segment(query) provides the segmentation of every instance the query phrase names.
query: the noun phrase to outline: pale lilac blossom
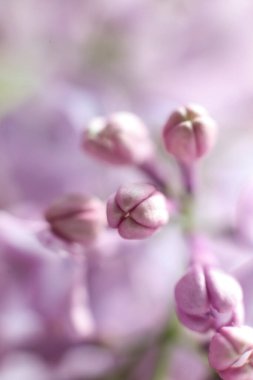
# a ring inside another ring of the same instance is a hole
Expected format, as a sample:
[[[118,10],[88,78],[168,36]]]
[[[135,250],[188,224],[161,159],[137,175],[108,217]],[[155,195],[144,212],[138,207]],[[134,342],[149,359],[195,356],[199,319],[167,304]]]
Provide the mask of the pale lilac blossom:
[[[147,380],[186,380],[214,380],[216,375],[207,366],[207,352],[210,341],[210,364],[224,380],[250,380],[252,376],[252,227],[251,196],[240,192],[252,182],[252,4],[248,0],[225,2],[217,0],[206,2],[186,0],[164,2],[137,0],[110,1],[52,0],[10,0],[0,4],[0,111],[2,116],[0,124],[0,206],[12,214],[0,212],[0,378],[4,380],[102,380],[106,379]],[[108,204],[109,219],[123,237],[151,237],[140,242],[124,240],[110,228],[94,229],[93,222],[83,230],[84,212],[74,213],[74,218],[51,220],[51,227],[43,218],[47,207],[65,194],[78,193],[99,197],[103,202],[123,184],[147,183],[156,191],[131,208],[125,208],[124,197],[113,195]],[[185,108],[178,107],[189,102],[204,104],[218,122],[220,134],[215,147],[214,121],[202,110],[196,119],[192,112],[185,130],[185,122],[167,123],[165,140],[167,148],[178,160],[173,160],[162,148],[162,127],[168,114],[179,108],[180,117],[185,117]],[[97,120],[96,115],[119,115],[119,110],[125,110],[110,133],[105,125],[110,117],[98,118],[104,136],[96,133],[92,150],[100,162],[93,162],[84,152],[82,146],[89,120]],[[180,277],[176,292],[177,309],[181,321],[190,328],[203,334],[188,333],[173,317],[175,306],[173,302],[174,286]],[[203,243],[202,236],[207,236],[211,243],[211,249]],[[247,326],[234,326],[243,323],[244,307]],[[52,232],[52,223],[58,232],[64,239]],[[194,125],[196,134],[188,133]],[[143,117],[143,123],[133,112]]]

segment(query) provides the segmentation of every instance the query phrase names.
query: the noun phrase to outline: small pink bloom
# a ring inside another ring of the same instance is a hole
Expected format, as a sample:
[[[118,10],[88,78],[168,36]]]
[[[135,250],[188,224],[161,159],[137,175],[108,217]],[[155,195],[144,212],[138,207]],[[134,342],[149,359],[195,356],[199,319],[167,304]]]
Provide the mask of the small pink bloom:
[[[185,107],[181,107],[174,111],[169,118],[163,130],[163,135],[165,146],[168,152],[175,156],[180,162],[189,163],[198,159],[210,151],[216,140],[217,127],[215,121],[210,117],[205,109],[198,105],[193,104]]]
[[[209,361],[211,366],[218,372],[222,379],[227,380],[249,380],[253,379],[253,329],[247,326],[243,326],[239,327],[223,327],[216,333],[212,339],[209,350]]]
[[[147,128],[139,118],[133,114],[125,112],[118,112],[106,118],[104,117],[98,117],[93,119],[88,126],[83,135],[82,145],[85,151],[99,159],[116,165],[129,164],[141,164],[149,160],[153,154],[153,145],[149,136]]]
[[[177,284],[175,290],[175,297],[178,317],[185,326],[197,332],[205,332],[211,329],[217,329],[225,325],[237,325],[243,322],[244,313],[242,299],[243,297],[241,288],[238,282],[231,276],[216,268],[206,267],[196,264],[191,266],[187,272],[180,280]]]
[[[120,187],[116,194],[112,195],[109,199],[107,205],[107,218],[110,227],[118,229],[119,233],[123,238],[130,239],[142,239],[150,236],[160,227],[168,222],[169,216],[167,201],[163,194],[156,190],[156,188],[151,185],[145,184],[131,184],[129,185]]]
[[[45,214],[46,219],[49,223],[53,232],[59,237],[72,242],[87,243],[93,241],[98,235],[101,230],[106,224],[104,204],[97,198],[84,196],[82,195],[77,194],[65,196],[58,200],[49,207]]]

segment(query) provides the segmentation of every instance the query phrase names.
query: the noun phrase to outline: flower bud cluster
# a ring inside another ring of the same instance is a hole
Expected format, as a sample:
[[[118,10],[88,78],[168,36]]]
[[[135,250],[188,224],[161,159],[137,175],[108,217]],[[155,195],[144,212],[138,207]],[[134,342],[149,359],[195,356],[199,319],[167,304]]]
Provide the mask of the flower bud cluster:
[[[106,117],[99,117],[92,119],[84,132],[82,138],[82,146],[85,151],[101,161],[116,165],[134,165],[148,174],[158,188],[161,188],[160,175],[154,173],[152,162],[154,158],[154,146],[144,123],[135,115],[125,112],[119,112]],[[123,186],[113,195],[109,199],[107,203],[107,217],[109,226],[118,230],[119,234],[126,239],[142,239],[150,236],[169,219],[167,194],[163,195],[154,186],[146,184],[133,184],[131,185]],[[186,107],[182,107],[173,112],[164,128],[163,137],[167,151],[175,156],[179,162],[192,162],[201,157],[210,150],[215,141],[216,131],[216,124],[208,115],[206,110],[197,105],[190,105]],[[152,171],[145,169],[152,166]]]
[[[154,151],[154,145],[151,140],[145,125],[138,117],[133,114],[125,112],[119,112],[106,117],[97,117],[91,120],[83,134],[82,142],[82,146],[84,150],[96,158],[109,163],[118,165],[129,164],[140,165],[152,158]],[[203,107],[195,104],[191,104],[187,106],[181,107],[172,112],[165,125],[163,131],[163,139],[167,152],[173,155],[177,160],[188,164],[200,158],[211,150],[216,140],[217,128],[215,121],[211,118]]]
[[[214,332],[209,349],[209,360],[210,364],[218,373],[223,380],[248,380],[253,379],[253,329],[243,325],[244,321],[244,314],[243,295],[241,287],[235,278],[225,273],[216,267],[209,265],[203,265],[203,263],[193,263],[190,267],[185,275],[180,279],[175,288],[176,311],[180,322],[188,328],[199,333]]]
[[[149,237],[168,222],[171,210],[169,206],[175,199],[168,199],[167,184],[161,186],[160,176],[154,172],[156,165],[154,153],[154,145],[144,124],[137,116],[124,112],[119,112],[106,117],[92,119],[82,136],[82,149],[99,160],[115,165],[133,165],[151,178],[151,183],[136,183],[123,185],[108,199],[106,207],[108,226],[116,230],[123,239],[143,239]],[[225,380],[241,380],[250,378],[236,375],[249,373],[253,367],[253,334],[251,329],[247,337],[248,328],[243,327],[244,313],[242,289],[237,281],[214,265],[214,261],[198,259],[201,255],[196,257],[184,276],[180,279],[175,288],[176,311],[179,319],[183,325],[196,332],[203,333],[210,331],[214,333],[209,352],[210,363]],[[194,104],[175,109],[168,119],[163,129],[163,141],[167,152],[174,156],[183,175],[187,180],[191,179],[193,164],[211,150],[216,140],[217,129],[215,121],[210,117],[205,109]],[[55,234],[68,241],[86,243],[95,239],[104,224],[103,203],[96,199],[80,196],[66,197],[52,205],[46,212],[46,218]],[[193,186],[184,186],[185,194],[192,196],[194,191]],[[186,213],[189,208],[181,207],[181,198],[175,200],[179,210]],[[182,168],[189,172],[183,173]]]

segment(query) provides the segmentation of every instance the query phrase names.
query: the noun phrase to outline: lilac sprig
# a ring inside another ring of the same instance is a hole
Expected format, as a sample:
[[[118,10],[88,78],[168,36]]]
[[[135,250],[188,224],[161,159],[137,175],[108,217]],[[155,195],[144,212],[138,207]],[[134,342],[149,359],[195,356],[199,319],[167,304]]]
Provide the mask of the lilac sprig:
[[[53,233],[67,242],[75,242],[87,245],[97,239],[106,224],[105,211],[105,205],[97,197],[86,196],[82,194],[70,194],[58,199],[48,207],[48,208],[45,212],[45,217]]]
[[[196,244],[199,236],[194,217],[194,202],[197,195],[197,180],[196,171],[198,161],[212,150],[216,140],[217,128],[215,121],[209,116],[206,110],[197,105],[190,105],[176,109],[168,119],[163,130],[163,139],[166,150],[176,160],[182,179],[182,192],[178,197],[167,191],[171,184],[159,171],[159,163],[155,155],[154,145],[143,122],[131,113],[117,113],[110,116],[97,118],[91,121],[82,138],[82,148],[96,158],[113,165],[130,165],[142,171],[148,176],[151,183],[128,184],[120,187],[107,201],[106,212],[109,227],[116,229],[123,239],[143,239],[148,238],[169,222],[172,211],[177,213],[182,224],[182,232],[186,240],[190,255],[189,267],[186,273],[178,282],[175,289],[176,311],[181,323],[192,330],[203,334],[210,331],[214,334],[210,347],[210,363],[225,380],[244,380],[244,377],[230,377],[235,368],[243,367],[252,368],[248,364],[251,353],[247,356],[242,350],[237,351],[238,360],[225,367],[216,364],[216,352],[220,350],[219,339],[222,329],[228,328],[232,336],[239,329],[243,329],[244,316],[243,295],[239,283],[231,276],[220,269],[212,252]],[[66,214],[60,210],[56,217],[48,211],[47,218],[53,232],[66,239],[86,245],[86,240],[80,237],[86,233],[94,239],[103,215],[102,209],[94,208],[91,213],[88,206],[83,207],[80,201],[79,209]],[[163,361],[159,359],[153,380],[160,380],[164,374]],[[166,353],[169,340],[165,339],[161,347],[161,358]],[[90,227],[93,233],[87,232]]]
[[[209,250],[201,249],[193,243],[197,236],[195,228],[193,214],[194,210],[193,206],[196,193],[196,161],[206,153],[204,148],[208,149],[213,146],[216,131],[214,123],[200,111],[200,115],[191,108],[187,107],[172,114],[164,130],[164,135],[167,149],[177,158],[181,172],[186,195],[184,208],[190,222],[184,231],[191,256],[190,265],[188,271],[178,282],[175,289],[176,310],[179,319],[187,328],[200,333],[205,333],[210,330],[214,332],[209,351],[209,360],[210,364],[224,380],[250,380],[253,376],[253,329],[243,325],[244,321],[244,310],[242,290],[237,280],[219,269],[215,259]]]

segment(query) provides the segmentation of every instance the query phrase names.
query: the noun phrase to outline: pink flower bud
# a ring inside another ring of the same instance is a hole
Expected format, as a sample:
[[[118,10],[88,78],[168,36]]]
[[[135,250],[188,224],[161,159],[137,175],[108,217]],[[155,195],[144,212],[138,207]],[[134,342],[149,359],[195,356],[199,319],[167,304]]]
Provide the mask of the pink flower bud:
[[[243,297],[241,288],[238,282],[231,276],[214,267],[206,267],[196,264],[191,266],[187,272],[180,280],[177,284],[175,290],[175,296],[178,318],[187,327],[198,332],[205,332],[211,329],[217,329],[225,325],[236,325],[242,323],[244,315],[242,299]]]
[[[62,239],[72,242],[87,243],[93,241],[98,235],[101,230],[106,224],[104,204],[98,199],[93,197],[88,197],[77,194],[75,195],[71,195],[65,196],[57,201],[49,207],[45,214],[46,219],[49,223],[53,232]]]
[[[163,135],[165,146],[168,152],[175,156],[180,162],[189,163],[198,159],[210,151],[216,140],[217,129],[215,121],[210,117],[205,109],[198,105],[190,105],[185,107],[181,107],[174,111],[169,118],[163,130]]]
[[[240,327],[223,327],[213,336],[209,349],[209,361],[211,366],[218,372],[222,379],[227,380],[249,380],[253,379],[253,329],[247,326],[242,326]]]
[[[106,118],[100,117],[94,118],[90,123],[87,129],[84,133],[82,143],[84,150],[99,159],[116,165],[129,164],[142,164],[151,158],[153,154],[153,145],[148,133],[147,129],[141,120],[133,114],[125,112],[118,112]]]
[[[156,188],[151,185],[145,184],[132,184],[130,185],[120,187],[116,194],[110,197],[107,204],[107,218],[110,227],[118,229],[119,233],[123,238],[130,239],[142,239],[150,236],[161,226],[166,224],[169,218],[168,208],[166,199],[163,194],[157,191]]]

